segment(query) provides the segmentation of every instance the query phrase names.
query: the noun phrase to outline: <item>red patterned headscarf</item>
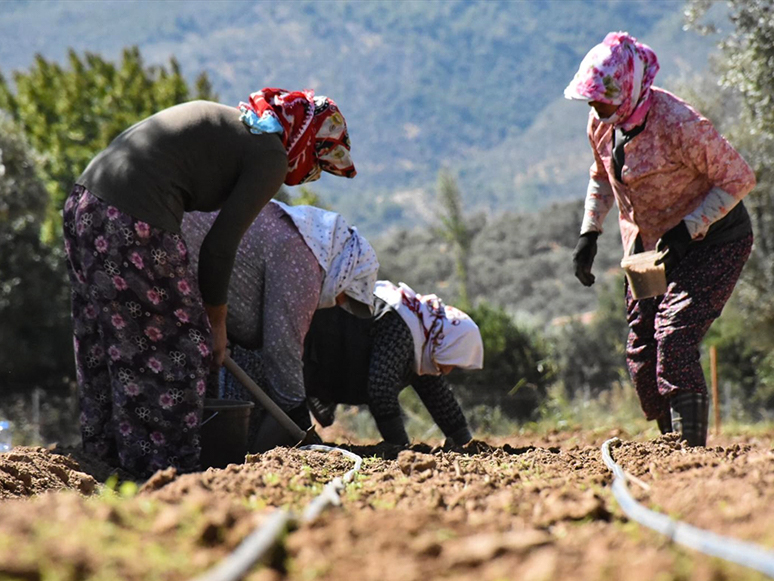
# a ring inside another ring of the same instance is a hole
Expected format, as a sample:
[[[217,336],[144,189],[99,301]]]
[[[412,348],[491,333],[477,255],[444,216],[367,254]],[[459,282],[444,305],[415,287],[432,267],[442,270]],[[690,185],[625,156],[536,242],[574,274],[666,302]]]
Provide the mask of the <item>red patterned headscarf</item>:
[[[357,174],[350,155],[350,142],[345,120],[334,101],[324,96],[315,96],[312,90],[290,92],[276,88],[265,88],[250,95],[248,103],[240,102],[241,119],[253,133],[280,133],[288,155],[289,167],[285,185],[296,185],[317,180],[323,170],[339,176],[351,178]]]
[[[650,88],[659,69],[657,57],[652,49],[625,32],[610,32],[602,42],[592,48],[584,58],[576,74],[564,92],[564,96],[569,99],[599,102],[618,105],[618,109],[614,115],[601,121],[621,127],[628,130],[641,124],[650,108],[651,100]]]

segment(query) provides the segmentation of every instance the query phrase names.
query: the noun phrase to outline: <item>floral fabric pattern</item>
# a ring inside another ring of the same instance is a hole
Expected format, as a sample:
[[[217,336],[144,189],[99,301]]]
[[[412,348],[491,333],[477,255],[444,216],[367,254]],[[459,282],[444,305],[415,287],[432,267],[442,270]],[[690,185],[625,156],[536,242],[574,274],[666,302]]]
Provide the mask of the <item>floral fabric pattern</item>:
[[[447,305],[435,294],[420,295],[402,281],[397,286],[389,281],[383,280],[376,283],[374,294],[394,309],[406,323],[412,334],[414,345],[414,371],[419,375],[440,375],[439,365],[451,365],[464,369],[482,369],[484,360],[484,351],[480,330],[474,321],[464,312],[454,307]]]
[[[698,207],[683,219],[693,240],[703,238],[711,225],[721,218],[726,215],[741,201],[719,187],[713,187]]]
[[[157,470],[172,466],[183,472],[198,470],[200,453],[199,432],[203,402],[211,358],[211,331],[194,276],[189,269],[187,248],[181,236],[153,227],[122,212],[97,198],[82,186],[75,186],[66,202],[64,210],[64,239],[72,290],[72,308],[76,365],[81,410],[80,419],[84,450],[144,478]]]
[[[645,250],[654,249],[657,241],[663,234],[701,206],[711,189],[719,188],[738,201],[748,194],[755,185],[755,177],[751,168],[736,150],[717,131],[710,122],[685,102],[665,90],[652,87],[653,102],[645,129],[625,146],[626,162],[622,169],[622,182],[615,178],[611,157],[612,127],[589,115],[588,134],[594,155],[581,232],[602,231],[603,222],[614,203],[618,204],[621,235],[625,254],[631,253],[637,234],[641,236]],[[734,205],[706,205],[704,215],[693,218],[708,226],[724,216]]]
[[[628,369],[647,419],[653,420],[663,416],[669,409],[669,398],[677,393],[686,392],[707,393],[706,383],[700,362],[699,346],[710,325],[721,313],[733,290],[750,253],[753,239],[751,235],[742,239],[714,246],[693,246],[671,274],[667,291],[663,296],[635,301],[627,284],[626,295],[627,317],[629,329],[626,351]]]
[[[227,324],[229,342],[247,349],[260,349],[263,374],[260,384],[280,407],[289,412],[305,402],[303,374],[303,344],[318,304],[325,273],[291,219],[277,203],[268,203],[242,238],[237,253],[229,288],[229,304]],[[215,214],[193,212],[186,215],[181,228],[191,251],[191,264],[198,265],[198,250],[216,216]]]
[[[651,101],[650,88],[659,69],[658,60],[653,50],[625,32],[611,32],[583,58],[578,71],[564,92],[566,98],[575,100],[596,101],[620,106],[614,115],[601,121],[620,126],[626,131],[641,124],[648,112]]]
[[[373,292],[379,266],[378,259],[374,250],[368,241],[358,233],[357,228],[349,226],[344,217],[337,213],[312,206],[302,205],[289,206],[272,200],[269,204],[276,204],[288,215],[325,273],[318,302],[318,308],[327,308],[335,306],[337,296],[342,292],[367,307],[370,315],[373,311]],[[346,310],[351,311],[349,300],[341,306]]]

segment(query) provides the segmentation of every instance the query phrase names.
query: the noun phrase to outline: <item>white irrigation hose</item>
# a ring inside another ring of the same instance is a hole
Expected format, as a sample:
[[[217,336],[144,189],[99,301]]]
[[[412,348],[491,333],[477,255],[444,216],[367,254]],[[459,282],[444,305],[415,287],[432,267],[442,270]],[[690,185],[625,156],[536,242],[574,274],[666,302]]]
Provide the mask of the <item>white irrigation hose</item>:
[[[200,576],[196,577],[194,581],[235,581],[245,576],[256,562],[264,557],[275,544],[278,537],[285,533],[292,518],[290,512],[284,509],[274,511],[264,522],[244,539],[236,549],[217,565]]]
[[[303,522],[310,522],[317,518],[322,511],[329,506],[337,506],[341,504],[340,495],[345,488],[345,484],[351,481],[354,477],[355,473],[359,471],[362,463],[362,458],[354,453],[338,448],[321,445],[307,445],[300,449],[330,452],[336,451],[355,462],[355,466],[342,477],[336,477],[326,485],[320,495],[314,498],[304,511],[302,518]]]
[[[276,543],[277,539],[288,530],[289,525],[299,519],[289,511],[284,509],[274,511],[266,520],[243,540],[238,547],[216,566],[192,581],[236,581],[244,577],[256,562],[264,558]],[[309,445],[299,449],[330,452],[337,451],[355,462],[355,467],[342,477],[336,477],[324,487],[322,492],[312,500],[304,511],[302,518],[303,522],[311,522],[327,507],[340,505],[340,493],[344,490],[345,484],[351,481],[362,464],[362,458],[354,453],[338,448],[320,445]]]
[[[617,438],[611,438],[604,443],[601,450],[604,462],[614,475],[612,486],[612,492],[625,514],[639,523],[665,535],[674,541],[709,555],[721,558],[756,570],[774,579],[774,553],[757,545],[729,537],[722,536],[687,524],[646,508],[640,504],[630,495],[626,482],[626,475],[620,466],[613,461],[609,449],[611,443],[621,441]]]

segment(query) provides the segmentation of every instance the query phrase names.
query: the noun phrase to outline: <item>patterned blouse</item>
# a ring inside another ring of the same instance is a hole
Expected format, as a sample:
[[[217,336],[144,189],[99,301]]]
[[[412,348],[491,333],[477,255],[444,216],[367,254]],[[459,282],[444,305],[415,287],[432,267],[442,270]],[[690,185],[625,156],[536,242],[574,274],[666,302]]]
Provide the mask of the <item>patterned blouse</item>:
[[[449,384],[443,375],[417,375],[414,371],[414,340],[407,324],[393,308],[377,296],[375,300],[375,316],[371,319],[359,319],[340,308],[321,309],[316,312],[306,338],[304,356],[304,372],[307,394],[326,403],[367,404],[378,426],[383,421],[398,420],[402,417],[399,393],[411,385],[442,432],[459,443],[466,443],[471,437],[465,416]]]
[[[622,182],[616,179],[611,160],[613,126],[599,122],[591,111],[588,132],[595,160],[590,169],[590,178],[581,233],[592,231],[602,232],[602,223],[615,201],[618,205],[621,235],[625,253],[630,254],[639,233],[645,250],[651,250],[666,231],[684,219],[694,239],[701,239],[711,224],[724,217],[755,185],[755,174],[742,157],[717,131],[711,123],[685,102],[665,90],[653,87],[653,103],[647,118],[645,129],[625,146],[625,163],[622,170]]]
[[[304,340],[317,306],[324,274],[314,255],[291,220],[277,204],[268,203],[243,237],[238,250],[229,288],[227,328],[229,340],[234,344],[250,349],[262,349],[265,383],[261,384],[284,410],[292,410],[305,402],[302,359]],[[197,268],[197,252],[214,218],[212,214],[188,213],[183,222],[183,233],[191,251],[192,267]]]
[[[391,309],[375,322],[373,332],[374,340],[370,363],[368,389],[368,400],[369,410],[377,421],[401,416],[399,393],[411,384],[436,424],[447,437],[459,437],[459,431],[467,431],[467,421],[461,408],[444,376],[440,375],[419,375],[414,372],[414,344],[409,328],[400,316]]]

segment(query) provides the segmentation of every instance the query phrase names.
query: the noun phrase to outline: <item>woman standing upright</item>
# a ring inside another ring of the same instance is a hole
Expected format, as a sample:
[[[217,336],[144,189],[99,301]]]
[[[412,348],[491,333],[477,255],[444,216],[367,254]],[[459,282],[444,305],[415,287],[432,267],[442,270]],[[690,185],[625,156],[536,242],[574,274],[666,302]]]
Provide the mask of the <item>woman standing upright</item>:
[[[624,255],[656,249],[663,254],[668,286],[665,295],[636,301],[627,285],[626,303],[629,332],[626,349],[627,365],[646,417],[657,421],[662,432],[677,431],[688,445],[706,445],[709,403],[700,358],[700,342],[730,296],[751,251],[753,238],[750,220],[742,200],[756,185],[753,171],[737,151],[722,137],[707,119],[675,95],[651,85],[659,67],[654,51],[625,32],[609,33],[603,42],[590,50],[564,94],[567,99],[586,101],[591,107],[587,131],[594,155],[579,241],[573,254],[576,277],[587,287],[595,282],[591,269],[602,224],[613,204],[617,202]]]
[[[199,468],[199,431],[206,376],[223,361],[226,345],[227,289],[237,248],[245,231],[283,183],[294,185],[317,179],[323,170],[344,177],[354,177],[346,125],[333,100],[311,93],[263,89],[237,108],[204,101],[189,102],[163,110],[125,130],[87,166],[66,201],[64,212],[65,245],[73,295],[72,305],[83,449],[142,477],[170,465],[187,472]],[[207,233],[200,252],[198,274],[191,272],[186,244],[179,232],[185,212],[219,210],[219,215]]]

